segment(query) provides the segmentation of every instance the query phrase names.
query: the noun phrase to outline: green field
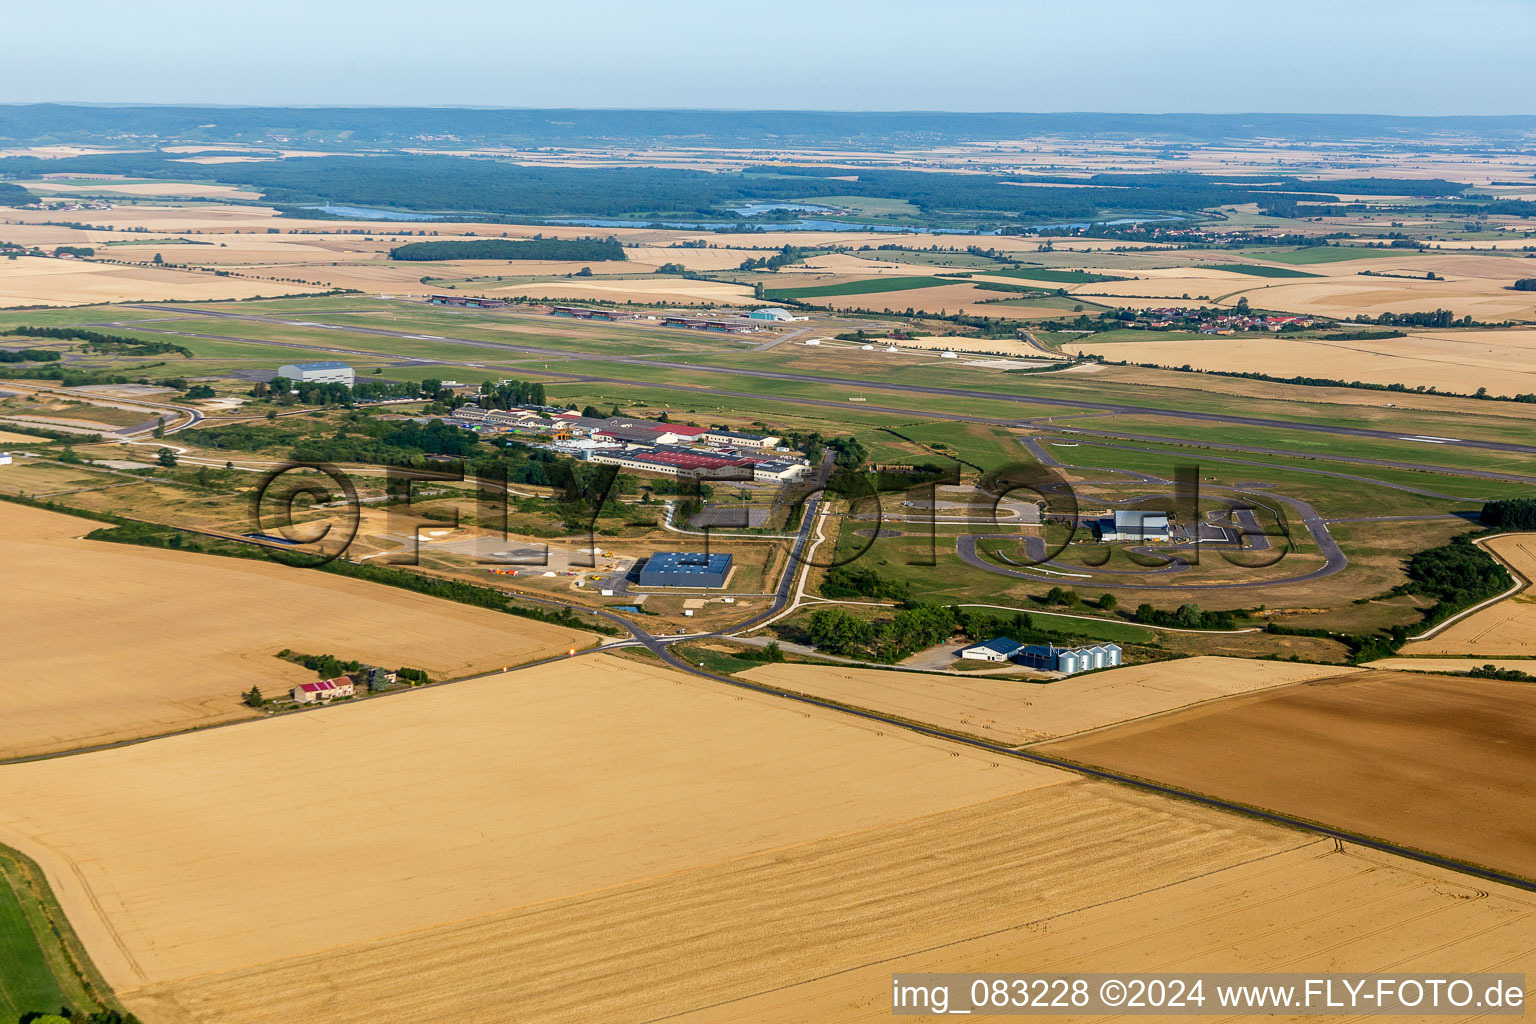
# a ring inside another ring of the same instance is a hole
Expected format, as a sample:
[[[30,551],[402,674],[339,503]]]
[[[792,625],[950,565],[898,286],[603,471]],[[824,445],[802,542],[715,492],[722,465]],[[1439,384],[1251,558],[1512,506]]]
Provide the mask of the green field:
[[[1331,246],[1310,246],[1292,249],[1246,248],[1240,251],[1246,254],[1272,262],[1297,265],[1343,262],[1359,259],[1408,255],[1415,250],[1376,249],[1353,246]]]
[[[1273,278],[1309,278],[1324,276],[1283,267],[1227,263],[1209,265],[1212,269],[1258,277]]]
[[[919,217],[922,211],[916,205],[905,199],[861,196],[817,196],[794,201],[811,204],[840,207],[862,216],[886,219],[905,219]]]
[[[111,997],[103,981],[97,976],[44,881],[39,866],[14,851],[0,845],[0,1021],[9,1024],[25,1013],[41,1011],[55,1013],[65,1005],[84,1011],[93,1011]],[[81,970],[91,978],[88,982],[80,977]]]
[[[1127,280],[1124,277],[1100,274],[1079,270],[1062,270],[1028,267],[1013,267],[988,272],[995,276],[1003,276],[1065,284],[1077,284]]]
[[[925,276],[887,277],[825,285],[794,288],[768,289],[764,295],[770,300],[790,300],[899,291],[946,285],[956,282]]]

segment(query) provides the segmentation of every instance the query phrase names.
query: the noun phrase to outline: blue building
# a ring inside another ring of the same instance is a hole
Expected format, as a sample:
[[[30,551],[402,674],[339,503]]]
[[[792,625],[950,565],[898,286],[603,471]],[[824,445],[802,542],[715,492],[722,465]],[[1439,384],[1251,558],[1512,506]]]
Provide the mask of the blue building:
[[[733,556],[725,553],[677,552],[654,552],[645,562],[638,575],[638,583],[642,588],[663,587],[694,588],[723,588],[732,566]]]
[[[1059,648],[1052,645],[1031,645],[1022,647],[1013,656],[1013,660],[1026,667],[1069,675],[1094,669],[1118,666],[1122,664],[1120,647],[1113,642],[1089,647],[1075,648]]]

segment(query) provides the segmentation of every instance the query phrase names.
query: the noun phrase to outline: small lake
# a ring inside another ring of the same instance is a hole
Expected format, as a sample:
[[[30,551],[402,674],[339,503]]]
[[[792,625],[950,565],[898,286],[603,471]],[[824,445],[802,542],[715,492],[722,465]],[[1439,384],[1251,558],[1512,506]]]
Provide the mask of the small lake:
[[[589,218],[549,218],[532,222],[601,228],[634,228],[688,230],[723,230],[759,227],[772,231],[863,231],[879,233],[913,233],[966,235],[1003,233],[999,230],[979,232],[971,228],[910,225],[873,224],[847,220],[811,217],[789,221],[754,224],[741,221],[700,221],[632,220]],[[453,220],[454,214],[431,214],[391,209],[338,204],[302,206],[334,216],[356,219],[417,222]],[[1124,216],[1108,220],[1033,224],[1026,226],[1044,230],[1083,229],[1095,226],[1120,226],[1147,223],[1181,221],[1185,217],[1168,215]],[[817,213],[833,213],[833,208],[803,203],[754,203],[732,208],[747,217],[777,210]]]
[[[863,231],[881,233],[914,233],[944,235],[1002,235],[1003,230],[979,231],[972,228],[910,225],[871,224],[852,221],[811,218],[782,222],[758,223],[692,221],[688,222],[574,218],[548,218],[543,223],[606,228],[638,228],[688,230],[747,229],[760,227],[767,231]],[[1145,223],[1179,221],[1187,219],[1181,216],[1149,215],[1123,217],[1097,221],[1020,225],[1043,230],[1084,229],[1095,226],[1119,226]]]
[[[442,214],[428,214],[382,208],[376,208],[336,204],[303,206],[302,209],[319,211],[333,216],[360,219],[402,221],[433,221],[446,219]]]

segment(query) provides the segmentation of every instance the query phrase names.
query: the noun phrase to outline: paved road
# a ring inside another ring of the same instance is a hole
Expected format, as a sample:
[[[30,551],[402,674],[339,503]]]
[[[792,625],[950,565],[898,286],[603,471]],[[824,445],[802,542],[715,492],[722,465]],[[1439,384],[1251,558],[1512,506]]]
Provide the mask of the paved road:
[[[619,362],[655,368],[683,370],[689,373],[832,385],[859,391],[881,390],[948,398],[978,399],[1029,406],[1039,405],[1094,410],[1112,414],[1158,416],[1218,424],[1248,426],[1319,433],[1337,437],[1357,437],[1398,442],[1420,436],[1366,428],[1148,406],[1053,397],[1026,396],[973,389],[962,389],[734,367],[721,367],[636,356],[582,353],[534,346],[435,335],[431,338],[460,345],[571,360]],[[314,321],[215,310],[144,304],[135,304],[129,307],[164,313],[246,321],[313,329]],[[1458,447],[1536,455],[1536,445],[1462,438],[1440,437],[1432,439],[1436,447]],[[333,329],[350,334],[418,340],[420,332],[350,325]],[[321,345],[292,344],[288,347],[343,351]],[[748,392],[753,398],[774,397]]]
[[[1180,572],[1189,566],[1175,558],[1174,563],[1161,568],[1140,570],[1099,569],[1040,560],[1044,553],[1041,538],[1027,538],[1041,543],[1041,549],[1025,551],[1037,564],[1055,568],[1057,575],[1045,571],[1007,568],[986,561],[976,550],[977,541],[990,539],[1018,541],[1018,536],[1004,535],[967,534],[956,538],[956,551],[959,558],[971,566],[996,574],[1042,583],[1086,585],[1090,582],[1114,590],[1156,590],[1181,591],[1223,590],[1278,586],[1305,582],[1333,575],[1348,566],[1347,558],[1327,529],[1326,520],[1310,505],[1296,498],[1273,494],[1267,497],[1290,506],[1297,514],[1324,557],[1324,564],[1319,568],[1288,577],[1225,583],[1186,584],[1173,581],[1158,583],[1127,583],[1104,577],[1111,575],[1143,574]],[[1159,481],[1171,486],[1172,481]]]

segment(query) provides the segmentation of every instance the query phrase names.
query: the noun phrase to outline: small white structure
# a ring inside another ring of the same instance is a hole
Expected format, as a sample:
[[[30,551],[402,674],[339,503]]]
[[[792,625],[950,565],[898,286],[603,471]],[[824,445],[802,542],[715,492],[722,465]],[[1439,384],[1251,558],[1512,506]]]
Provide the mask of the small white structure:
[[[957,359],[958,357],[957,353],[950,351],[945,351],[941,354],[941,358],[948,359]]]
[[[349,364],[333,361],[322,361],[305,363],[285,364],[278,368],[277,375],[286,378],[295,383],[341,383],[350,388],[355,385],[355,372]]]
[[[13,463],[13,458],[11,454],[7,452],[0,452],[0,465],[9,465]]]
[[[804,342],[805,345],[810,346],[820,346],[822,342],[822,339],[809,339]]]
[[[962,659],[987,661],[1000,663],[1009,661],[1024,645],[1005,637],[999,637],[961,649],[959,655]]]
[[[812,468],[809,464],[789,461],[756,462],[752,468],[754,482],[789,482],[804,479],[811,474]]]

